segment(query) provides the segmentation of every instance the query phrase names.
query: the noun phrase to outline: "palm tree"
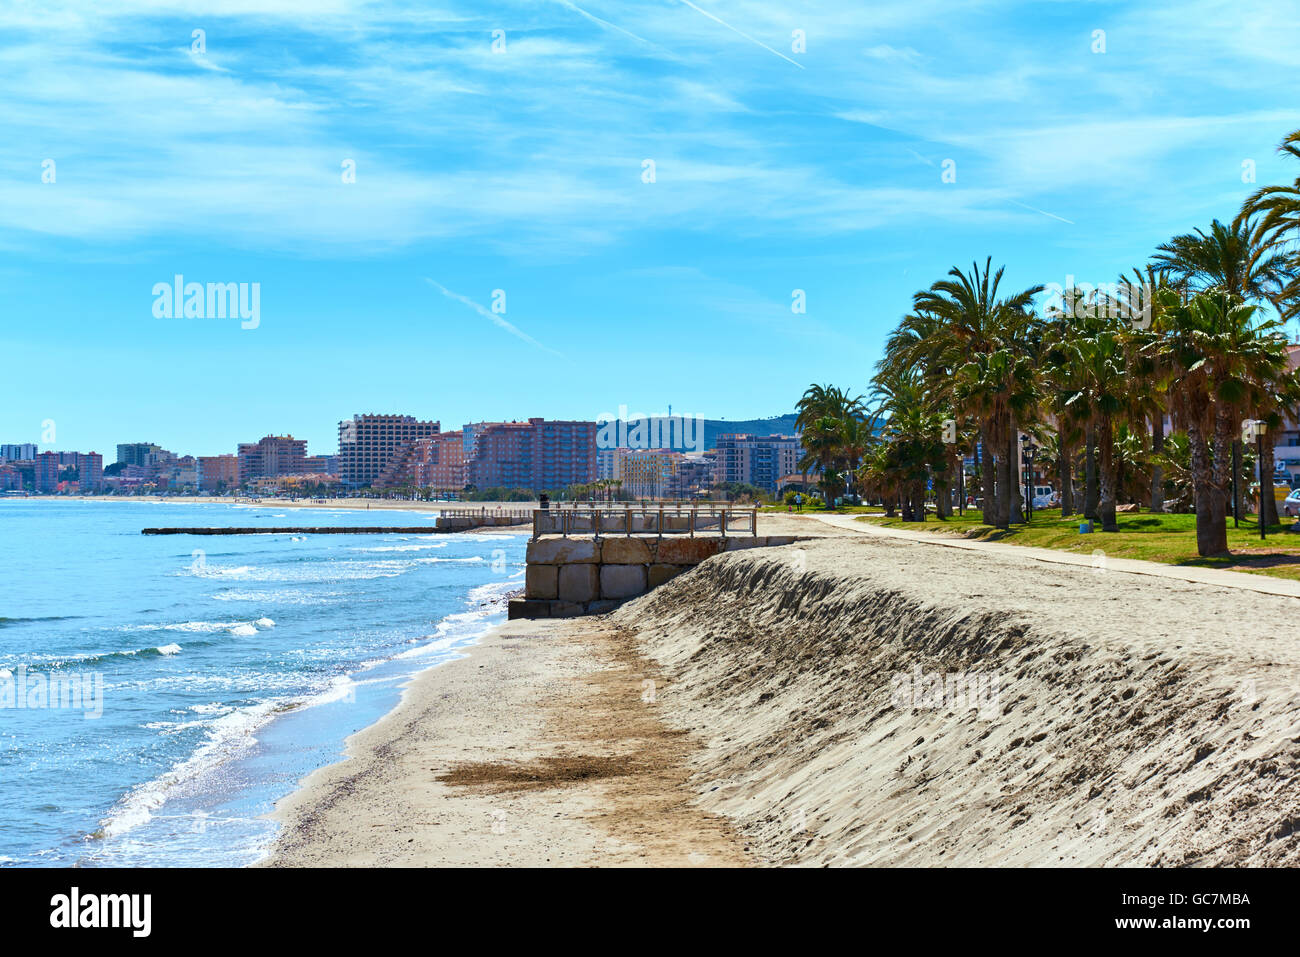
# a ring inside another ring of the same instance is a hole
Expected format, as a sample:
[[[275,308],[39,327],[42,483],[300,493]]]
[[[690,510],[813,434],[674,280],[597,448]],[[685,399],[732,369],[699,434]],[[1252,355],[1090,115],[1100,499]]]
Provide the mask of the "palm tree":
[[[1166,398],[1156,381],[1156,368],[1148,347],[1161,333],[1165,326],[1165,304],[1171,298],[1162,291],[1174,289],[1166,274],[1149,264],[1144,268],[1134,268],[1132,280],[1122,276],[1120,284],[1121,314],[1129,319],[1131,328],[1126,336],[1128,369],[1133,382],[1128,392],[1127,417],[1130,423],[1150,422],[1151,460],[1150,510],[1157,514],[1164,511],[1164,479],[1161,461],[1165,437]],[[1142,321],[1134,319],[1140,314]]]
[[[1280,315],[1286,320],[1300,311],[1300,279],[1295,278],[1300,271],[1300,255],[1296,251],[1296,244],[1300,242],[1300,176],[1292,184],[1261,187],[1246,200],[1234,224],[1234,229],[1257,217],[1258,231],[1265,245],[1285,252],[1290,247],[1290,269],[1292,274],[1284,286],[1278,303]],[[1279,146],[1278,153],[1300,160],[1300,129],[1288,135]]]
[[[1207,296],[1199,295],[1184,305],[1168,300],[1168,329],[1149,349],[1160,371],[1175,414],[1185,427],[1196,516],[1197,550],[1202,557],[1226,552],[1226,514],[1222,497],[1215,485],[1208,443],[1214,420],[1210,358],[1217,320],[1214,314],[1215,303]]]
[[[1035,322],[1030,310],[1033,299],[1043,288],[1041,284],[1000,299],[999,290],[1005,267],[993,274],[989,256],[982,271],[976,262],[968,274],[954,267],[945,279],[914,295],[914,314],[925,319],[926,336],[903,354],[922,364],[934,376],[956,372],[951,385],[954,411],[979,420],[983,450],[993,455],[997,471],[996,483],[985,482],[984,495],[986,514],[992,504],[996,524],[1004,528],[1010,524],[1011,503],[1018,495],[1018,480],[1012,481],[1013,471],[1018,470],[1018,457],[1009,449],[1015,443],[1017,409],[1023,413],[1033,401],[1032,370],[1022,369],[1020,359],[1027,358]]]
[[[1116,516],[1116,474],[1114,429],[1117,419],[1123,411],[1128,383],[1124,345],[1115,331],[1107,330],[1068,342],[1065,346],[1069,361],[1080,388],[1066,403],[1067,407],[1077,403],[1084,410],[1083,414],[1096,439],[1098,451],[1099,495],[1098,515],[1104,532],[1118,532]]]
[[[842,447],[842,425],[844,420],[827,414],[811,422],[802,432],[802,444],[805,452],[798,465],[805,473],[814,468],[821,472],[820,482],[827,507],[832,509],[841,483],[838,468]]]
[[[1152,264],[1184,283],[1195,293],[1215,288],[1248,301],[1268,300],[1281,314],[1283,291],[1294,278],[1291,259],[1270,242],[1267,231],[1254,225],[1252,219],[1239,217],[1230,227],[1215,219],[1207,233],[1198,228],[1192,233],[1180,235],[1159,246]]]
[[[1268,388],[1287,388],[1288,377],[1285,341],[1279,334],[1277,320],[1253,321],[1257,307],[1217,289],[1196,295],[1186,304],[1176,305],[1170,297],[1167,329],[1149,348],[1167,384],[1175,415],[1186,428],[1196,507],[1198,553],[1203,556],[1227,551],[1225,486],[1231,472],[1226,456],[1246,411],[1262,401],[1260,395]],[[1214,435],[1214,458],[1210,458],[1209,437]]]

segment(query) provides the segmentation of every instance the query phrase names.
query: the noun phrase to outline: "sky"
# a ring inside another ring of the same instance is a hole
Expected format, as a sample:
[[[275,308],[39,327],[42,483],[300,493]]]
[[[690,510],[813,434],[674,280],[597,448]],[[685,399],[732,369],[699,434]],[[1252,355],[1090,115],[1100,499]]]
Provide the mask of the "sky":
[[[272,432],[306,438],[313,455],[336,450],[338,421],[357,413],[408,413],[455,429],[465,422],[533,417],[591,419],[620,410],[743,419],[786,413],[811,381],[865,392],[885,336],[923,286],[987,256],[1006,268],[1005,287],[1114,281],[1171,236],[1231,216],[1256,186],[1296,178],[1275,146],[1299,124],[1300,2],[812,2],[746,0],[317,2],[279,0],[10,2],[0,4],[0,441],[101,453],[111,462],[118,442],[151,441],[181,454],[220,454]],[[166,312],[160,291],[179,275],[189,282],[258,284],[256,320]]]

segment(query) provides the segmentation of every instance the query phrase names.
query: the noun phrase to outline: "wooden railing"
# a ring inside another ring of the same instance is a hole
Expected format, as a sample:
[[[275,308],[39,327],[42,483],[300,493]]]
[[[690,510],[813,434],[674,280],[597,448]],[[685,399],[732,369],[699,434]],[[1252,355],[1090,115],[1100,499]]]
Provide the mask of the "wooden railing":
[[[571,535],[657,535],[680,534],[694,536],[699,532],[726,536],[738,533],[757,536],[757,508],[627,507],[566,507],[561,508],[537,509],[532,511],[534,539],[546,534]]]
[[[532,518],[534,510],[530,508],[508,508],[483,506],[481,507],[448,508],[440,509],[438,513],[439,517],[470,517],[483,516],[506,517],[518,519],[519,524],[524,524]]]

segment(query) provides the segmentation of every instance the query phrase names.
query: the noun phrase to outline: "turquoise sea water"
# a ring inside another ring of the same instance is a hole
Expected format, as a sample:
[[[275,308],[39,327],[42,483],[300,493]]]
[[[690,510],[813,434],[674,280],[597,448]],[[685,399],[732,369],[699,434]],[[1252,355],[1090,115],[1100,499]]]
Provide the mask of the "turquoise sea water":
[[[0,502],[0,865],[246,865],[256,860],[277,827],[263,816],[309,772],[341,757],[344,737],[378,720],[399,701],[401,687],[415,672],[448,659],[504,617],[504,595],[522,585],[525,534],[142,536],[144,526],[433,525],[433,513],[418,511],[260,508],[246,506],[20,499]],[[39,693],[56,679],[63,693]],[[67,688],[84,692],[79,703]]]

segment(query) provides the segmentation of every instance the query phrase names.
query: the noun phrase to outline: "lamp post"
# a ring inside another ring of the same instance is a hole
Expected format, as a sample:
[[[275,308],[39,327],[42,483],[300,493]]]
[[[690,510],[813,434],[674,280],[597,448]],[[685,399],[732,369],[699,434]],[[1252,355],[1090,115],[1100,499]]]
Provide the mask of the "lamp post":
[[[1259,497],[1259,529],[1261,541],[1266,538],[1265,497],[1264,477],[1262,471],[1262,456],[1263,442],[1267,427],[1266,421],[1257,420],[1253,423],[1256,442],[1256,468],[1260,490]],[[1269,496],[1273,496],[1272,478],[1270,475],[1269,480],[1270,487],[1266,490]]]
[[[1025,468],[1026,520],[1027,525],[1032,521],[1033,501],[1032,491],[1033,485],[1033,463],[1035,459],[1037,448],[1031,441],[1031,437],[1026,434],[1021,436],[1022,446],[1022,463]]]

